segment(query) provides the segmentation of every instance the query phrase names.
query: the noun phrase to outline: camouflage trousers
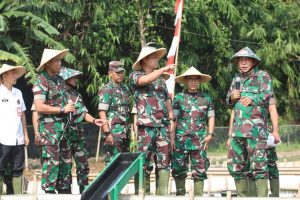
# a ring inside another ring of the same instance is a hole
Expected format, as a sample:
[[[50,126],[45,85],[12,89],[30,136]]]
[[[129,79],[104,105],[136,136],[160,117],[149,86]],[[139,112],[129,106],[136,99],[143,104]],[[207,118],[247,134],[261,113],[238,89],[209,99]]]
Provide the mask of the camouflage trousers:
[[[276,150],[275,148],[269,148],[271,149],[266,149],[267,153],[268,165],[267,165],[269,173],[269,179],[279,179],[279,172],[276,162],[278,159],[277,155]]]
[[[192,178],[199,180],[203,180],[207,179],[207,175],[206,172],[210,165],[210,163],[205,150],[191,150],[177,149],[173,152],[171,165],[172,167],[172,176],[175,178],[186,178],[189,170],[189,158],[191,161]]]
[[[43,191],[55,191],[55,189],[59,191],[65,190],[69,190],[71,187],[71,160],[71,152],[68,146],[66,138],[62,138],[57,144],[53,145],[42,145],[42,175],[41,182]]]
[[[268,178],[267,154],[265,147],[266,143],[266,140],[262,139],[241,138],[237,137],[232,137],[230,141],[230,147],[228,151],[228,158],[227,167],[229,172],[233,177],[234,179],[238,180],[246,178],[247,174],[250,173],[252,174],[254,179],[261,179]]]
[[[128,137],[129,130],[127,125],[116,124],[111,126],[111,132],[113,137],[114,143],[114,145],[112,146],[104,143],[105,159],[104,159],[106,166],[118,153],[123,152],[128,152],[129,150],[129,146],[130,142],[129,135]]]
[[[156,170],[163,169],[169,169],[170,161],[170,152],[169,154],[170,144],[169,131],[167,128],[163,127],[154,127],[138,126],[138,151],[140,152],[144,152],[145,154],[145,162],[144,169],[146,174],[150,176],[152,169],[153,171],[153,162],[154,162],[156,166]]]
[[[74,159],[76,165],[77,183],[81,188],[83,188],[88,185],[89,166],[88,163],[89,154],[87,149],[86,146],[86,141],[84,140],[77,140],[73,141],[68,141],[68,146],[70,147],[72,156]]]

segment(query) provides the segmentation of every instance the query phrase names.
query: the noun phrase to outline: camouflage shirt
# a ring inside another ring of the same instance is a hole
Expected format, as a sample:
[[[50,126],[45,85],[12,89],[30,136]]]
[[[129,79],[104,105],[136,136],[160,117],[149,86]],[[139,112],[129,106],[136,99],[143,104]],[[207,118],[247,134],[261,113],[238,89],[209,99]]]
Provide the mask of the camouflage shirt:
[[[140,87],[137,86],[137,82],[139,78],[146,74],[142,71],[135,71],[130,74],[130,84],[134,92],[134,98],[135,104],[137,108],[137,125],[152,127],[162,127],[170,124],[166,105],[166,101],[170,99],[168,94],[167,87],[165,81],[162,76],[147,85]]]
[[[232,132],[232,136],[237,137],[254,138],[265,138],[267,133],[267,129],[268,109],[270,104],[276,104],[275,99],[273,93],[271,79],[268,73],[259,69],[255,68],[253,73],[251,75],[244,77],[240,73],[234,77],[227,95],[226,101],[229,105],[233,106],[234,114],[233,127]],[[232,90],[235,90],[235,83],[237,77],[241,77],[241,97],[248,97],[252,99],[252,104],[248,106],[243,106],[238,100],[232,104],[229,102]]]
[[[129,87],[122,83],[119,85],[116,84],[112,81],[111,81],[103,87],[98,93],[99,97],[99,103],[98,110],[107,111],[106,115],[110,125],[119,124],[123,124],[125,125],[129,123],[130,111],[130,92]]]
[[[34,100],[44,100],[46,105],[62,107],[67,104],[67,97],[66,93],[64,80],[58,75],[50,77],[45,70],[37,77],[37,79],[33,86],[32,90],[34,95]],[[41,135],[43,145],[52,145],[58,142],[61,138],[63,131],[64,127],[64,123],[67,115],[63,114],[49,114],[39,113],[39,132]]]
[[[84,103],[81,94],[76,90],[72,88],[71,88],[67,90],[68,94],[68,99],[73,101],[75,103],[75,107],[76,109],[71,115],[71,119],[69,114],[69,121],[66,134],[67,139],[72,141],[76,140],[80,140],[85,139],[85,134],[84,136],[82,122],[84,118],[86,112],[88,112],[87,108],[84,105]]]
[[[176,148],[191,150],[199,149],[202,145],[200,144],[203,138],[207,133],[206,129],[207,119],[215,116],[214,106],[210,97],[209,94],[200,92],[194,93],[182,92],[184,93],[178,93],[174,98],[173,103],[173,107],[174,113],[177,119],[176,133],[175,140]]]

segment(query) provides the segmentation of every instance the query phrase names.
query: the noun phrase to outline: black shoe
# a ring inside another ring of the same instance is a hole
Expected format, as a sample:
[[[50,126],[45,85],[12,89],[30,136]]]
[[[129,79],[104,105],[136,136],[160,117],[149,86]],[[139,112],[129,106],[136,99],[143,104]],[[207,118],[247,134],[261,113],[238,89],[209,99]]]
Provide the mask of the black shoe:
[[[79,188],[80,194],[82,194],[86,187],[86,185],[84,186],[80,186]]]
[[[53,190],[49,191],[45,191],[46,194],[55,194],[57,193]]]
[[[71,194],[71,188],[67,189],[61,189],[63,190],[60,189],[58,190],[58,194]]]

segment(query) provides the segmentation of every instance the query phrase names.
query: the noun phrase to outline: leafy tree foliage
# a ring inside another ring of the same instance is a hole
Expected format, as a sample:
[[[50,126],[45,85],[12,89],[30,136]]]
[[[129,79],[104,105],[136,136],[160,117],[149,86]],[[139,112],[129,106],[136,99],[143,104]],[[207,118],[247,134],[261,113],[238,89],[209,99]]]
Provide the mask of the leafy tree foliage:
[[[122,60],[125,64],[127,75],[132,71],[131,66],[138,56],[141,46],[149,42],[154,42],[156,46],[169,48],[173,37],[174,29],[174,6],[175,0],[74,0],[54,1],[48,0],[28,0],[22,1],[4,0],[0,5],[0,30],[1,60],[9,60],[25,65],[28,71],[27,76],[35,78],[34,63],[38,64],[42,50],[46,46],[57,48],[68,47],[74,56],[67,57],[68,66],[83,71],[85,75],[81,80],[80,87],[85,94],[92,97],[95,104],[97,90],[109,80],[106,76],[109,60]],[[224,101],[231,79],[237,71],[236,67],[230,64],[230,57],[241,48],[248,46],[256,52],[262,59],[261,68],[269,72],[272,78],[280,115],[289,122],[299,122],[300,103],[299,98],[300,86],[299,65],[300,53],[299,38],[300,6],[298,1],[268,0],[256,0],[252,1],[240,0],[186,0],[184,4],[181,38],[177,71],[179,75],[191,66],[195,66],[203,73],[211,74],[213,78],[210,83],[201,85],[201,90],[208,90],[214,98],[217,114],[217,125],[227,125],[229,118],[229,108],[225,105]],[[177,85],[176,92],[183,90],[182,86]],[[165,61],[161,61],[162,66]],[[91,102],[89,97],[87,102]]]

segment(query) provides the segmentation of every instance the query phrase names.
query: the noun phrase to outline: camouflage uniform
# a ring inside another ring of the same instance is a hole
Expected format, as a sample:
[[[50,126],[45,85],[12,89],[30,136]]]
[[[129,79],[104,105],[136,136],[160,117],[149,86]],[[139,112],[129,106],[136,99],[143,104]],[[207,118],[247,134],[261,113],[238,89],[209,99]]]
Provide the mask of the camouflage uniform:
[[[129,152],[129,141],[130,143],[129,134],[129,130],[130,108],[130,92],[128,87],[123,82],[118,85],[112,81],[111,81],[103,87],[98,93],[99,97],[99,102],[98,111],[106,111],[107,118],[113,138],[114,142],[114,146],[109,146],[111,145],[104,144],[105,154],[106,152],[105,163],[107,164],[111,161],[116,154],[120,152]]]
[[[71,169],[71,165],[70,152],[68,148],[66,139],[63,136],[66,118],[66,115],[62,114],[47,114],[39,113],[39,132],[41,136],[42,154],[42,177],[41,181],[42,185],[42,189],[47,192],[54,192],[56,188],[58,191],[63,190],[70,188],[69,176],[69,172]],[[58,75],[53,76],[55,77],[50,77],[46,71],[42,71],[33,86],[34,100],[45,100],[45,104],[52,106],[57,106],[62,107],[67,104],[67,99],[64,80]]]
[[[86,147],[86,140],[85,136],[82,122],[85,115],[88,111],[84,104],[81,94],[74,88],[70,87],[67,91],[68,100],[75,103],[75,110],[69,117],[67,124],[65,136],[66,136],[68,145],[71,151],[71,156],[74,158],[76,166],[77,182],[80,188],[80,194],[88,184],[89,165],[88,164],[89,153]],[[65,81],[71,78],[82,74],[81,72],[71,69],[63,67],[60,72],[60,76],[62,76]],[[72,181],[72,176],[70,173],[70,181]]]
[[[137,110],[138,141],[138,152],[145,152],[145,164],[144,168],[147,175],[150,175],[154,165],[150,162],[153,160],[155,161],[157,170],[162,169],[169,169],[170,160],[169,153],[169,143],[170,145],[169,130],[170,121],[169,119],[166,105],[166,101],[170,99],[168,95],[166,84],[162,76],[151,83],[142,87],[138,87],[137,84],[138,79],[145,74],[143,71],[135,71],[130,74],[130,84],[134,91],[134,99]]]
[[[175,97],[173,103],[174,114],[176,115],[177,119],[177,124],[175,138],[175,150],[172,157],[172,174],[174,178],[186,178],[189,170],[189,156],[191,160],[192,175],[194,179],[198,179],[202,180],[207,179],[206,172],[210,164],[204,149],[204,145],[202,142],[207,135],[206,126],[207,118],[215,116],[214,107],[211,98],[207,93],[203,93],[199,92],[194,94],[186,92],[178,93]]]
[[[267,72],[254,68],[254,73],[246,77],[240,75],[236,75],[233,80],[229,91],[228,92],[226,100],[229,105],[229,99],[237,77],[240,77],[242,81],[241,88],[241,97],[250,97],[253,101],[252,105],[246,106],[243,105],[238,101],[233,105],[234,117],[231,141],[230,142],[231,146],[228,153],[228,169],[230,173],[235,179],[239,180],[246,177],[247,169],[246,165],[247,163],[247,159],[250,159],[250,170],[253,175],[254,179],[263,179],[268,177],[267,160],[265,146],[266,144],[267,128],[268,111],[269,105],[275,103],[272,91],[272,86],[270,77]]]
[[[68,124],[66,132],[66,136],[68,143],[70,150],[71,148],[72,157],[74,158],[76,166],[77,182],[82,191],[88,184],[89,165],[88,164],[89,153],[86,147],[86,138],[85,136],[82,122],[84,118],[85,113],[88,112],[86,107],[84,105],[82,97],[80,93],[74,89],[71,88],[67,90],[70,99],[74,102],[76,102],[75,106],[76,110],[72,113],[72,117]]]

